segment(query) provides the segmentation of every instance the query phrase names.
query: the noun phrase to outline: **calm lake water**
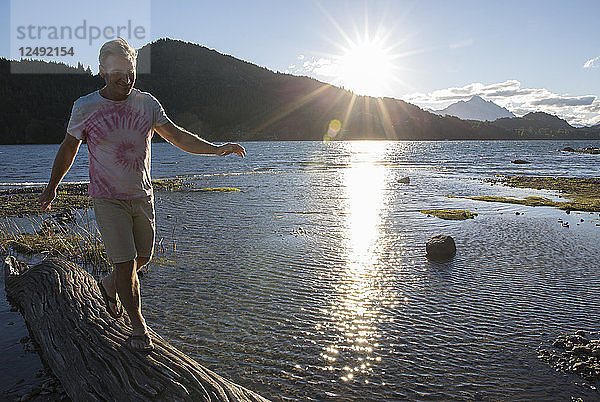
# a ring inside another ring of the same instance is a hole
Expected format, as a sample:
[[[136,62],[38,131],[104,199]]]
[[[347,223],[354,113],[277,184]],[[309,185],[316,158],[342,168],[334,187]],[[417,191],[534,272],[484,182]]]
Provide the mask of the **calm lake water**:
[[[499,195],[519,197],[532,194],[557,197],[553,192],[506,188],[481,181],[497,174],[553,175],[598,177],[600,156],[559,152],[562,147],[600,146],[599,142],[504,141],[500,142],[381,142],[246,142],[247,158],[200,157],[187,154],[167,144],[153,144],[152,177],[182,177],[196,187],[237,187],[241,192],[160,192],[156,194],[158,237],[167,250],[157,255],[142,283],[144,311],[149,324],[171,343],[211,369],[274,400],[302,399],[523,399],[600,399],[598,391],[574,375],[556,372],[536,357],[538,348],[548,346],[559,333],[582,329],[597,337],[600,314],[600,267],[598,213],[566,213],[546,207],[530,207],[448,198],[443,195]],[[0,190],[21,183],[47,182],[57,145],[39,146],[0,146]],[[443,264],[430,262],[424,257],[426,239],[438,233],[451,234],[457,242],[458,253],[452,261]],[[417,212],[433,208],[469,209],[479,214],[474,220],[444,221]],[[87,181],[87,150],[83,147],[65,181]],[[528,165],[511,165],[512,159],[527,159]],[[559,218],[571,223],[568,229],[559,224]],[[410,185],[398,180],[409,175]]]

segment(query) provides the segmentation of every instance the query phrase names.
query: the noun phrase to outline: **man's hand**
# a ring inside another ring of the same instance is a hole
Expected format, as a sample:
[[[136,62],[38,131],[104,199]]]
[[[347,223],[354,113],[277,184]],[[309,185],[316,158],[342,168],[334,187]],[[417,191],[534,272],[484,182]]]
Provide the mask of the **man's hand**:
[[[42,210],[46,210],[50,209],[51,203],[56,197],[56,193],[58,185],[69,169],[73,162],[82,141],[67,133],[59,149],[55,158],[50,179],[46,187],[39,198]]]
[[[48,210],[51,208],[51,204],[54,199],[55,199],[56,195],[56,188],[51,188],[50,186],[46,186],[39,199],[41,204],[41,209],[44,210]]]
[[[216,155],[221,156],[226,156],[231,154],[234,153],[243,158],[246,154],[246,152],[244,148],[240,145],[235,143],[228,143],[218,146],[216,153]]]

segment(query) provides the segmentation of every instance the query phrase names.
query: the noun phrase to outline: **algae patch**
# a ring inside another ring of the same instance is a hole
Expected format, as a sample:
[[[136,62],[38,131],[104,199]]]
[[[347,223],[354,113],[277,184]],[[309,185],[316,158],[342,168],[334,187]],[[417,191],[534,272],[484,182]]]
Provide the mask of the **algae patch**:
[[[30,193],[28,194],[16,194],[0,196],[0,217],[19,216],[23,216],[42,213],[39,200],[39,194]],[[77,195],[65,193],[61,191],[53,202],[50,212],[62,212],[73,209],[84,209],[91,208],[91,199],[86,195]]]
[[[104,248],[103,244],[98,241],[91,245],[88,238],[81,235],[69,235],[63,236],[39,234],[30,234],[24,233],[8,237],[0,238],[0,245],[12,247],[15,251],[23,254],[28,255],[47,252],[53,255],[59,255],[72,257],[77,255],[80,257],[89,257],[103,252]]]
[[[467,210],[456,210],[434,209],[429,210],[420,210],[421,213],[428,215],[434,216],[441,219],[448,220],[460,220],[473,219],[478,214]]]
[[[541,189],[557,191],[570,201],[554,201],[545,197],[531,196],[520,199],[507,197],[489,196],[467,196],[463,197],[447,196],[451,198],[463,198],[481,201],[509,203],[530,206],[548,206],[564,210],[574,210],[590,212],[600,212],[600,178],[543,177],[519,176],[508,176],[487,181],[502,184],[512,187],[519,188]]]
[[[152,181],[153,189],[156,191],[180,191],[187,188],[191,186],[190,184],[183,181],[175,178],[176,179],[157,179]]]
[[[79,223],[61,223],[54,214],[50,219],[42,221],[32,218],[28,218],[28,223],[19,224],[9,219],[0,222],[0,253],[10,254],[11,251],[24,255],[45,254],[62,257],[84,265],[88,264],[98,270],[106,270],[110,265],[106,257],[103,244],[99,235],[89,220]],[[27,233],[27,226],[30,226],[33,233]]]
[[[58,186],[57,196],[53,202],[49,211],[41,211],[39,198],[44,188],[43,186],[18,188],[0,191],[0,218],[13,216],[22,217],[29,215],[48,213],[59,213],[74,209],[88,209],[92,208],[92,202],[87,192],[88,187],[88,183],[77,183],[75,184],[62,184]],[[152,181],[153,187],[155,191],[181,191],[190,188],[191,184],[178,179],[159,179]],[[210,189],[206,191],[240,191],[237,189],[224,188]]]
[[[529,206],[556,206],[557,202],[551,200],[543,197],[529,196],[523,199],[519,199],[507,197],[493,196],[474,196],[472,197],[463,197],[470,199],[480,201],[493,202],[497,202],[515,204]]]
[[[152,259],[153,262],[159,265],[168,266],[173,266],[177,263],[173,260],[161,257],[157,257]]]

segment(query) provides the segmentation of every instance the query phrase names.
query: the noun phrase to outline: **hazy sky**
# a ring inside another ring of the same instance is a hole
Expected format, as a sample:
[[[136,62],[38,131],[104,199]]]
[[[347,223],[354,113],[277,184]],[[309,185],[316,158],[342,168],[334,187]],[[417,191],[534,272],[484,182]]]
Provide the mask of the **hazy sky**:
[[[391,96],[424,106],[440,108],[458,100],[478,94],[519,114],[538,109],[557,114],[575,124],[590,124],[600,122],[600,78],[599,1],[469,1],[465,0],[431,1],[378,0],[364,1],[324,0],[269,1],[265,0],[175,1],[166,2],[141,0],[74,3],[46,2],[54,5],[51,9],[44,9],[43,2],[31,2],[11,18],[10,0],[0,0],[0,57],[11,57],[11,42],[15,45],[15,24],[33,23],[47,25],[80,24],[83,19],[101,26],[109,24],[112,19],[129,19],[147,28],[146,42],[159,38],[170,37],[196,43],[273,70],[312,77],[376,96]],[[97,70],[96,61],[100,41],[78,51],[74,58]]]

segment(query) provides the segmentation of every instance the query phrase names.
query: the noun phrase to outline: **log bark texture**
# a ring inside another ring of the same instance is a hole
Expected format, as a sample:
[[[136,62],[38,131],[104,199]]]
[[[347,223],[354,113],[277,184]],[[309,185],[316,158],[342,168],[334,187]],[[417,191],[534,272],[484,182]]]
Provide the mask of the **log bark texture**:
[[[131,331],[123,318],[115,319],[108,315],[95,279],[78,265],[62,259],[48,259],[30,268],[12,257],[7,257],[4,264],[7,298],[18,307],[26,321],[32,338],[41,349],[42,358],[61,382],[69,397],[75,401],[128,400],[194,400],[267,401],[263,397],[228,380],[205,368],[169,344],[156,333],[150,330],[156,350],[147,355],[130,351],[125,342]]]

